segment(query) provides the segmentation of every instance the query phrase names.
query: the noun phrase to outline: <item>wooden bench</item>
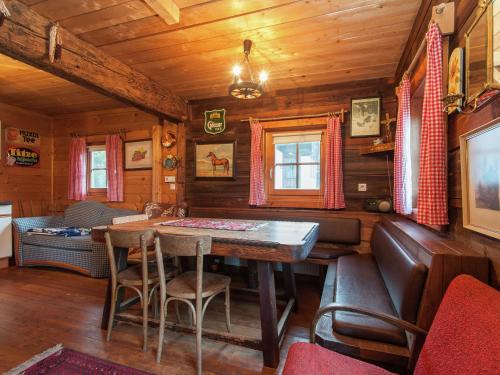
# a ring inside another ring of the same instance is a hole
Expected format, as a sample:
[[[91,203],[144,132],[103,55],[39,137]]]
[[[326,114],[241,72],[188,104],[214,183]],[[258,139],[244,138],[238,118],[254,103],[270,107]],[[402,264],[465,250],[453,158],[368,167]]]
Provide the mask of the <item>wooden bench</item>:
[[[383,298],[394,306],[392,315],[402,318],[428,331],[448,284],[456,276],[465,272],[484,282],[488,281],[488,259],[454,242],[441,237],[409,220],[393,215],[383,216],[380,226],[373,231],[372,246],[377,247],[373,249],[373,255],[366,254],[343,257],[336,263],[329,264],[321,301],[321,307],[333,302],[355,305],[378,311],[390,307],[380,305]],[[397,332],[383,332],[384,326],[372,320],[362,319],[352,314],[343,316],[328,314],[321,318],[316,333],[316,339],[319,344],[330,349],[383,366],[392,370],[406,369],[411,367],[410,358],[412,353],[419,349],[410,336],[399,338]],[[422,266],[427,270],[422,281]]]

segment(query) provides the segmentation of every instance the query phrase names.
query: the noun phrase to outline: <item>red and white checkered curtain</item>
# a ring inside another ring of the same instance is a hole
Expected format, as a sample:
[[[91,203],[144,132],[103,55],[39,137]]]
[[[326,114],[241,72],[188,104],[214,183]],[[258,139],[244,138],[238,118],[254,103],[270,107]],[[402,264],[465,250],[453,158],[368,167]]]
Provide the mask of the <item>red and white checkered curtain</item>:
[[[119,202],[124,200],[123,192],[123,151],[122,141],[120,135],[116,134],[106,136],[106,161],[107,183],[107,200],[111,202]]]
[[[411,125],[410,108],[411,86],[409,78],[405,75],[400,83],[398,95],[398,110],[397,125],[395,141],[394,166],[394,206],[395,212],[404,215],[411,214],[412,210],[412,188],[411,183],[412,179],[411,162],[411,146],[410,139]]]
[[[86,200],[86,194],[86,141],[84,137],[75,138],[71,138],[69,152],[69,163],[68,186],[68,199],[79,200]]]
[[[343,188],[342,146],[342,139],[340,119],[337,117],[329,116],[327,120],[326,143],[326,169],[324,193],[324,208],[331,209],[338,209],[345,208],[345,204]]]
[[[257,206],[265,204],[264,176],[263,158],[262,145],[262,138],[263,128],[259,121],[255,119],[250,119],[251,135],[251,149],[250,172],[250,188],[249,205],[255,205]]]
[[[437,25],[432,22],[426,35],[427,43],[427,67],[423,105],[421,130],[420,171],[419,178],[417,208],[418,207],[417,222],[432,225],[448,225],[447,188],[447,135],[442,102],[442,63],[443,59],[442,52],[442,35]]]

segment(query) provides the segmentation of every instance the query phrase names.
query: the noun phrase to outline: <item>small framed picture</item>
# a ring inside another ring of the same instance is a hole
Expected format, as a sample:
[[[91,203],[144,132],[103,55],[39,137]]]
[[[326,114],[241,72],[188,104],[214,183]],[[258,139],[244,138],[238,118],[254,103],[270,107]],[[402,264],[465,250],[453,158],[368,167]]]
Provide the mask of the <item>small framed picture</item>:
[[[351,137],[363,137],[380,136],[380,124],[381,102],[381,97],[372,97],[374,98],[356,99],[351,99]]]
[[[125,170],[136,170],[151,169],[153,160],[152,153],[152,139],[145,139],[143,140],[139,140],[124,142],[124,146]]]
[[[235,160],[236,146],[236,141],[216,142],[197,141],[195,144],[195,179],[209,179],[222,180],[226,179],[234,180],[236,176]]]
[[[494,120],[472,131],[460,136],[460,145],[462,192],[463,227],[500,240],[500,116]]]

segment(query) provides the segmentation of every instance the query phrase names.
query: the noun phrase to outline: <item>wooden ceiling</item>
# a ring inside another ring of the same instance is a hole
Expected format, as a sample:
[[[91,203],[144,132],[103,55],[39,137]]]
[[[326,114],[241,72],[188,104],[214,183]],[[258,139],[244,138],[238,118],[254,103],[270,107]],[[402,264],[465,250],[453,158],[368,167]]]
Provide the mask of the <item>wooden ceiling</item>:
[[[186,99],[204,98],[227,95],[227,87],[231,80],[231,67],[242,59],[242,41],[247,38],[254,42],[251,59],[255,70],[266,69],[269,73],[268,91],[290,88],[394,76],[404,46],[422,0],[174,0],[181,9],[179,24],[168,25],[141,0],[20,0],[38,13],[59,23],[76,35],[129,65]],[[3,63],[0,74],[4,76]]]

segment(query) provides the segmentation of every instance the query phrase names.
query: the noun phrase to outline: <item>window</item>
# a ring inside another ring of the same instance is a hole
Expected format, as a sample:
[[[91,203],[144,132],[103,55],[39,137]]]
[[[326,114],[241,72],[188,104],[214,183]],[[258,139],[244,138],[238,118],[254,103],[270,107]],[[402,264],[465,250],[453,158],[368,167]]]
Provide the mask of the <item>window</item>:
[[[411,98],[411,106],[410,110],[411,118],[411,131],[410,135],[411,153],[411,159],[412,193],[412,206],[415,211],[417,207],[418,184],[420,164],[420,133],[422,118],[423,98],[425,83],[425,78],[419,85],[417,89]]]
[[[323,124],[318,126],[299,127],[280,129],[265,129],[265,181],[268,205],[279,207],[291,207],[318,208],[322,206],[323,198],[323,179],[324,171],[323,165],[324,153],[323,130],[317,127],[325,128]]]
[[[106,154],[105,145],[96,145],[88,147],[87,160],[87,184],[89,193],[94,193],[105,192],[107,185],[106,160]]]

